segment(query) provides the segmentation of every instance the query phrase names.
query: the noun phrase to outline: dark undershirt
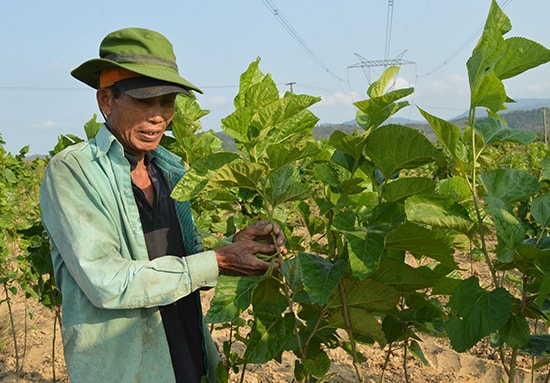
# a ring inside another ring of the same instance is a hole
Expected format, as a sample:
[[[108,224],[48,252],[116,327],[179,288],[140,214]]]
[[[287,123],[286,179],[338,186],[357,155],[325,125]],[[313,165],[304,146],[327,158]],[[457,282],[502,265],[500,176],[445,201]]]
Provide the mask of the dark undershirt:
[[[201,318],[199,302],[199,292],[196,291],[171,304],[159,307],[170,350],[171,358],[177,383],[198,382],[205,373],[205,361],[203,347]],[[150,205],[143,192],[137,185],[133,184],[133,190],[141,220],[150,260],[166,255],[179,256],[186,256],[182,235],[175,211],[174,202],[170,196],[170,190],[162,173],[155,164],[153,155],[146,155],[146,161],[147,169],[155,190],[154,206]],[[125,155],[134,169],[137,159],[130,154]]]

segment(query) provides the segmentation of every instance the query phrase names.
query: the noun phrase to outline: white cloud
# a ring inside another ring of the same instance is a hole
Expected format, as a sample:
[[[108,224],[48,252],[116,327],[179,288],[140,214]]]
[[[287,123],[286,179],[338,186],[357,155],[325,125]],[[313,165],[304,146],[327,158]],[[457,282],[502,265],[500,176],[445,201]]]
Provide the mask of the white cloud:
[[[426,97],[437,96],[443,96],[448,97],[459,96],[464,97],[469,95],[469,87],[467,78],[459,74],[452,74],[439,79],[438,78],[426,81],[421,81],[417,86],[419,93]]]
[[[39,123],[32,124],[32,127],[39,130],[46,130],[65,129],[71,126],[68,122],[56,122],[51,120],[47,120]]]
[[[534,95],[531,96],[543,97],[547,97],[550,89],[550,81],[543,81],[532,84],[530,84],[527,88],[528,91]]]
[[[332,92],[326,96],[322,96],[321,101],[313,105],[309,108],[320,120],[321,123],[337,123],[351,120],[355,118],[356,109],[353,103],[363,98],[356,92]]]

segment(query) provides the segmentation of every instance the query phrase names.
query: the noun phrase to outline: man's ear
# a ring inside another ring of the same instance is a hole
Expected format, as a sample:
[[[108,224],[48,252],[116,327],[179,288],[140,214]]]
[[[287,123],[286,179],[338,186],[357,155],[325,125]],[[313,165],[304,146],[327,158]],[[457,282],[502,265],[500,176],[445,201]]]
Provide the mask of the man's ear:
[[[96,97],[98,104],[99,108],[101,111],[105,116],[109,116],[111,113],[111,109],[113,97],[112,91],[110,89],[106,88],[99,88],[96,93]]]

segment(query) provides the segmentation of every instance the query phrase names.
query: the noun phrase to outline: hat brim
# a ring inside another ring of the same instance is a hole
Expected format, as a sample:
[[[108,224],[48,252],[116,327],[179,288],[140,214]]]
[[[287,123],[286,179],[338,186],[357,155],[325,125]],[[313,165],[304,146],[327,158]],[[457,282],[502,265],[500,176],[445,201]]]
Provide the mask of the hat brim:
[[[158,80],[148,77],[141,76],[122,80],[119,81],[114,84],[119,90],[134,98],[141,99],[151,98],[168,94],[181,93],[193,98],[195,97],[188,89],[178,84]]]
[[[93,88],[98,90],[99,84],[99,74],[102,70],[110,68],[122,68],[139,74],[143,76],[162,81],[179,85],[185,89],[203,93],[200,89],[179,75],[176,70],[159,65],[132,63],[119,63],[111,60],[100,58],[96,58],[87,61],[71,71],[72,76]]]

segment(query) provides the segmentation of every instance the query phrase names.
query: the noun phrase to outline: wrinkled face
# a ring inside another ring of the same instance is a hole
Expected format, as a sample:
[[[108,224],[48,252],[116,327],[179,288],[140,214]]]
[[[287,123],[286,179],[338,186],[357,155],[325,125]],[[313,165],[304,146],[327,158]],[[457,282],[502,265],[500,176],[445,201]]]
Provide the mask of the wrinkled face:
[[[99,106],[105,115],[107,124],[112,132],[123,146],[125,150],[141,158],[145,153],[153,150],[158,146],[166,128],[173,118],[175,113],[175,93],[146,99],[136,99],[122,92],[116,99],[111,89],[103,88],[98,90],[97,97]]]

